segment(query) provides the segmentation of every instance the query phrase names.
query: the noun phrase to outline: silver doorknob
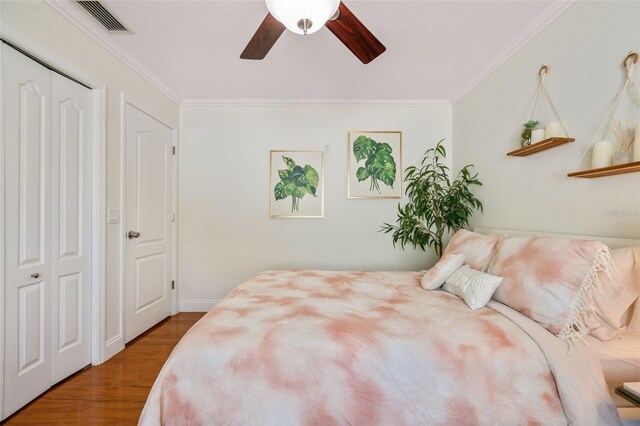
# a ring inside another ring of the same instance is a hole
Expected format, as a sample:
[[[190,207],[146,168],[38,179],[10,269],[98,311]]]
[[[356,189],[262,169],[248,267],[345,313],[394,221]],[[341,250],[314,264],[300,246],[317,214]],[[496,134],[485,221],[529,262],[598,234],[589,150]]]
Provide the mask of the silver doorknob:
[[[38,273],[33,273],[32,275],[31,273],[31,278],[32,278],[36,279],[40,277],[40,274]]]
[[[127,235],[129,239],[139,238],[141,234],[140,233],[140,232],[133,231],[129,231]]]

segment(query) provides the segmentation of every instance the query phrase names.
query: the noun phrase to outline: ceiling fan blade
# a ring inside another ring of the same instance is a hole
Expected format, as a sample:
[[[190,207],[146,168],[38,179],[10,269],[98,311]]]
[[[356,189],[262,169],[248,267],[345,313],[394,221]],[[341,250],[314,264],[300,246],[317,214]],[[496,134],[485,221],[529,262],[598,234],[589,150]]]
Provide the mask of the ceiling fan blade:
[[[342,2],[339,3],[339,16],[334,20],[327,21],[325,25],[362,63],[367,64],[384,52],[386,48]]]
[[[284,31],[285,30],[285,26],[268,13],[251,39],[240,56],[241,59],[245,59],[260,60],[264,58]]]

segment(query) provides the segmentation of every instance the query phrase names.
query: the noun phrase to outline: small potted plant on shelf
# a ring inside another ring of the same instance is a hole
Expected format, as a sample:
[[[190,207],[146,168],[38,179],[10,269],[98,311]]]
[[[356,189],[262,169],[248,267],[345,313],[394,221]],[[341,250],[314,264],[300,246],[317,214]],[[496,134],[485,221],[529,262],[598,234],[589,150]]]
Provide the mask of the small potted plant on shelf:
[[[470,190],[470,186],[482,184],[477,178],[478,174],[471,174],[470,170],[474,165],[467,165],[461,169],[455,179],[451,180],[450,169],[440,160],[446,157],[446,152],[441,140],[435,147],[426,151],[420,168],[412,166],[405,169],[406,194],[409,200],[404,207],[398,204],[398,217],[395,225],[384,223],[380,232],[392,233],[393,244],[399,243],[403,249],[407,243],[424,250],[427,245],[440,257],[443,251],[443,237],[446,231],[453,233],[469,224],[469,220],[474,211],[483,209],[482,204]]]
[[[539,121],[535,120],[530,120],[523,124],[523,129],[520,136],[521,138],[520,143],[521,147],[525,147],[531,145],[531,138],[533,129],[538,125]]]

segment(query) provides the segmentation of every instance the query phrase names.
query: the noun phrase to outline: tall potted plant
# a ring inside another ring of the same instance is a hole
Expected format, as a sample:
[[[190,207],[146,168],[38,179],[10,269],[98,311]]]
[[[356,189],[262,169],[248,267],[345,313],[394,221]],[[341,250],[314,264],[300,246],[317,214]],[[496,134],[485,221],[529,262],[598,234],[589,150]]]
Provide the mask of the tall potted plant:
[[[469,164],[463,167],[452,182],[450,175],[450,169],[440,161],[446,157],[446,151],[441,140],[434,148],[427,150],[419,168],[412,166],[405,169],[406,194],[409,202],[403,207],[398,203],[398,217],[395,225],[387,223],[383,224],[381,231],[385,233],[392,233],[394,248],[398,242],[403,249],[407,243],[419,248],[431,247],[440,258],[443,251],[443,237],[446,232],[454,232],[469,224],[469,220],[475,209],[483,211],[482,204],[469,189],[474,185],[482,185],[476,173],[472,175],[470,171],[474,166]]]

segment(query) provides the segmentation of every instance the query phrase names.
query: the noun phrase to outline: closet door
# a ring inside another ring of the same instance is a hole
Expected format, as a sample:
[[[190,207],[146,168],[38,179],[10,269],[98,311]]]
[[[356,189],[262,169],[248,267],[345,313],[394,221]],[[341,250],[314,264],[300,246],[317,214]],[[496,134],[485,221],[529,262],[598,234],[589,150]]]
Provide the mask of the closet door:
[[[91,91],[84,87],[56,73],[52,73],[52,146],[51,233],[52,237],[51,278],[51,384],[56,383],[91,363],[90,327],[91,283],[91,132]]]
[[[5,336],[4,415],[7,416],[50,387],[50,296],[51,278],[49,269],[50,261],[50,224],[51,154],[51,71],[3,44],[4,79],[5,143],[5,207],[6,211],[5,272]]]

